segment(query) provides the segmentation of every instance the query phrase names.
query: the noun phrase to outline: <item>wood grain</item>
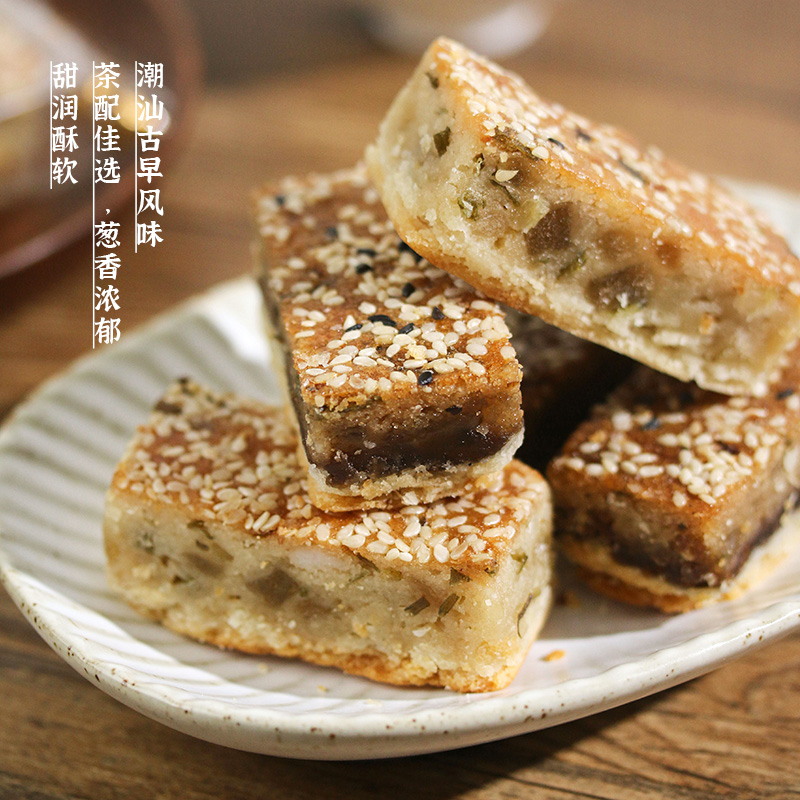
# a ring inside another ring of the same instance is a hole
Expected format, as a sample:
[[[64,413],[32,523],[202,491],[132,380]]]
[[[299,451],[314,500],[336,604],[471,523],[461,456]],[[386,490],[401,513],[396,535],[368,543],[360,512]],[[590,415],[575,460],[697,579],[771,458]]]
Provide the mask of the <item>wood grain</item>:
[[[769,645],[693,682],[621,708],[542,732],[459,751],[396,761],[360,763],[304,763],[236,752],[178,734],[127,709],[84,681],[46,647],[4,594],[0,592],[0,800],[261,798],[280,800],[393,797],[480,800],[508,798],[710,799],[800,798],[800,634]],[[624,125],[702,170],[800,188],[800,15],[794,2],[718,1],[561,0],[544,38],[527,53],[508,62],[545,95],[592,116]],[[237,85],[217,86],[205,96],[188,146],[164,182],[166,241],[152,252],[124,253],[121,280],[123,333],[196,292],[249,269],[248,193],[254,185],[288,173],[341,168],[356,160],[373,134],[386,106],[409,73],[414,61],[360,45],[349,51],[332,46],[293,60],[293,70],[264,74]],[[25,394],[91,348],[91,247],[86,240],[21,274],[0,281],[0,419]]]

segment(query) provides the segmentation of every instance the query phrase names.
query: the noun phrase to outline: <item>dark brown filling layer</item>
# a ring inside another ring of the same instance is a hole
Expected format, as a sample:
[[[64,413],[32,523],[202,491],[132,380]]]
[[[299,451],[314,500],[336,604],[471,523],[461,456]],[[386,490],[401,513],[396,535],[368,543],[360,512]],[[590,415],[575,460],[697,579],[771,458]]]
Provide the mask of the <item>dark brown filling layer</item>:
[[[676,585],[690,587],[716,587],[738,574],[756,546],[766,541],[779,527],[784,514],[784,508],[780,507],[762,520],[752,534],[748,536],[739,531],[737,536],[732,537],[738,544],[726,558],[718,559],[706,550],[696,550],[691,560],[680,559],[668,552],[666,560],[663,552],[654,551],[649,553],[644,549],[634,548],[624,543],[610,542],[612,557],[620,563],[630,565],[659,576]],[[791,507],[797,506],[797,499],[792,497]],[[676,543],[679,551],[682,545]]]
[[[378,479],[422,466],[434,474],[457,465],[472,464],[497,453],[522,427],[521,414],[513,429],[495,429],[486,422],[484,409],[491,400],[473,398],[459,406],[451,406],[445,409],[425,408],[412,419],[404,418],[389,426],[369,426],[369,419],[380,401],[344,412],[327,412],[308,407],[303,400],[298,376],[292,365],[291,355],[275,298],[266,286],[266,279],[262,277],[260,282],[270,323],[280,345],[286,354],[284,360],[287,383],[298,422],[302,442],[309,462],[326,473],[328,483],[333,486],[347,485],[355,480]]]
[[[615,516],[607,507],[593,507],[579,522],[573,512],[556,509],[557,529],[580,541],[594,540],[602,542],[609,548],[611,556],[619,563],[634,567],[681,587],[697,588],[718,587],[725,581],[736,576],[756,547],[769,539],[780,527],[784,514],[800,505],[800,495],[794,490],[777,502],[770,504],[757,524],[747,531],[740,529],[730,534],[728,552],[721,554],[706,547],[701,532],[691,533],[686,527],[679,524],[676,536],[670,542],[648,536],[635,540],[615,538]]]
[[[435,473],[456,465],[473,463],[497,453],[510,439],[510,434],[488,431],[483,424],[480,403],[471,409],[463,408],[457,413],[447,414],[434,413],[423,415],[418,424],[398,426],[380,435],[363,427],[342,427],[336,423],[326,426],[332,456],[314,458],[314,441],[307,442],[306,449],[310,460],[327,473],[330,485],[344,485],[358,477],[379,478],[422,466]]]

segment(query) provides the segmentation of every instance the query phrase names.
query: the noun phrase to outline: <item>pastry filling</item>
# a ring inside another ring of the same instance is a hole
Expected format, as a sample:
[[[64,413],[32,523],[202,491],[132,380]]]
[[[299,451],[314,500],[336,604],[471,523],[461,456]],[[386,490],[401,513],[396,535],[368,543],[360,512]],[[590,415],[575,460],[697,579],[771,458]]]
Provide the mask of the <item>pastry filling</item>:
[[[557,511],[556,528],[575,541],[594,541],[608,547],[611,555],[618,563],[635,567],[680,587],[718,587],[737,575],[755,548],[770,538],[781,526],[784,515],[800,505],[800,496],[796,490],[791,490],[788,495],[774,495],[771,481],[767,481],[768,490],[758,492],[752,503],[746,502],[730,527],[725,525],[726,519],[710,520],[708,526],[695,529],[680,520],[649,519],[640,513],[624,498],[615,494],[607,495],[607,504],[597,503],[588,508]]]
[[[472,398],[467,405],[449,407],[453,410],[423,409],[415,425],[408,427],[398,424],[371,425],[375,415],[374,406],[346,412],[321,412],[296,404],[298,415],[303,417],[305,432],[303,438],[309,460],[327,473],[329,484],[340,485],[349,483],[356,477],[377,478],[421,467],[433,473],[447,469],[456,464],[477,462],[498,452],[520,428],[492,430],[484,423],[485,402]]]

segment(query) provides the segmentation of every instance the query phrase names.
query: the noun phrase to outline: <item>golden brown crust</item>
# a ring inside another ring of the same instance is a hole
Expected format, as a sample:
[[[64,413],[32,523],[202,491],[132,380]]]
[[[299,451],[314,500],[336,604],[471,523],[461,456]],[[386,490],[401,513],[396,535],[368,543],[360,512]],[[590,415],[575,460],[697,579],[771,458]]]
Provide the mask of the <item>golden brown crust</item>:
[[[564,538],[559,544],[561,550],[578,568],[578,576],[593,590],[624,603],[655,608],[666,613],[682,613],[701,606],[722,596],[720,590],[679,590],[669,582],[626,565],[619,564],[610,557],[607,549],[603,545]]]
[[[650,572],[617,562],[604,544],[563,537],[559,543],[560,549],[577,567],[579,577],[594,590],[622,602],[655,608],[666,613],[681,613],[717,602],[736,599],[768,576],[800,542],[800,516],[797,512],[785,514],[777,531],[754,551],[738,574],[716,587],[681,587]]]
[[[495,476],[509,461],[519,446],[523,435],[519,434],[510,441],[503,450],[483,461],[478,471],[472,463],[456,467],[444,473],[433,473],[420,469],[409,474],[394,476],[389,481],[368,481],[359,488],[359,493],[352,495],[327,491],[324,478],[314,475],[316,468],[308,464],[303,447],[298,447],[298,459],[309,473],[307,486],[310,500],[317,509],[335,513],[374,509],[394,509],[416,504],[429,504],[441,499],[456,496],[469,484],[474,490],[488,488],[493,484]],[[400,484],[403,488],[392,488],[392,484]]]
[[[306,404],[332,410],[358,405],[375,396],[399,409],[440,395],[453,401],[466,392],[502,391],[520,379],[520,371],[500,308],[483,294],[419,258],[397,236],[361,166],[338,173],[287,179],[262,191],[257,198],[256,219],[261,238],[263,279],[278,304],[283,330]],[[421,385],[417,379],[424,370],[435,374],[431,383]],[[349,370],[334,371],[336,356],[344,354],[340,366],[350,366]],[[443,354],[432,344],[437,340],[448,341]],[[397,333],[406,325],[412,328],[407,335]],[[314,291],[320,284],[327,288],[325,292]]]
[[[512,681],[523,663],[525,653],[509,654],[514,660],[491,676],[482,676],[468,673],[463,670],[438,670],[432,671],[421,668],[411,657],[398,657],[391,659],[381,652],[355,654],[341,650],[321,650],[305,645],[268,646],[261,642],[257,642],[222,623],[219,627],[200,630],[189,627],[171,617],[166,610],[157,611],[146,605],[131,602],[132,606],[141,614],[158,622],[177,633],[197,639],[221,648],[231,649],[255,655],[271,655],[288,658],[297,658],[310,663],[337,668],[347,673],[398,686],[437,686],[459,692],[470,693],[494,691],[504,688]]]
[[[685,523],[719,514],[720,506],[738,501],[743,488],[781,462],[800,438],[800,348],[795,348],[769,395],[762,397],[727,397],[684,384],[641,366],[573,433],[547,471],[551,482],[568,483],[578,478],[596,484],[601,493],[617,492],[644,499],[660,513],[666,510],[680,513]],[[791,481],[798,479],[797,466],[788,462]]]
[[[733,258],[739,266],[738,272],[730,275],[734,289],[741,290],[752,280],[771,286],[788,288],[800,279],[800,262],[765,218],[750,205],[717,182],[670,159],[654,146],[644,146],[628,133],[609,125],[596,123],[537,96],[523,80],[451,41],[440,39],[432,45],[427,56],[443,90],[464,115],[458,118],[468,123],[476,136],[485,142],[512,137],[535,159],[546,163],[555,180],[588,188],[605,203],[614,205],[622,217],[645,217],[654,226],[663,226],[673,231],[676,245],[684,245],[707,252],[709,265],[719,264],[721,253]],[[793,293],[800,294],[800,284]]]
[[[483,489],[469,488],[460,497],[426,505],[406,505],[395,511],[353,511],[331,515],[310,505],[304,474],[297,460],[297,442],[280,409],[207,390],[182,379],[157,404],[149,420],[137,432],[114,475],[107,498],[103,529],[111,584],[135,607],[173,630],[203,641],[248,652],[296,657],[397,684],[446,686],[463,692],[499,688],[510,680],[542,625],[550,605],[552,507],[548,488],[541,476],[516,461],[508,465]]]

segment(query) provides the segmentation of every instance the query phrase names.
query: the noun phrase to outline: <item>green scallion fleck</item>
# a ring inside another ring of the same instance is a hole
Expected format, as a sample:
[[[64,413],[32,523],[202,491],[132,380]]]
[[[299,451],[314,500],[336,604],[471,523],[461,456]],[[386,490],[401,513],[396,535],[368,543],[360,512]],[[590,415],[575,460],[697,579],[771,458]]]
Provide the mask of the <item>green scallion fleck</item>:
[[[512,554],[512,559],[518,563],[518,574],[521,572],[528,560],[528,555],[521,552],[519,553]]]
[[[449,127],[446,127],[445,129],[433,135],[433,140],[438,156],[443,156],[450,144],[451,131]]]
[[[580,252],[559,271],[558,276],[559,279],[579,271],[586,264],[587,258],[586,250]]]
[[[361,564],[364,568],[370,571],[377,571],[378,569],[375,564],[364,557],[356,553],[356,558]]]
[[[463,574],[452,568],[451,567],[449,584],[452,586],[465,581],[470,581],[469,577]]]
[[[430,606],[429,601],[423,596],[417,600],[413,603],[403,609],[413,616],[417,615],[422,611]]]
[[[517,616],[517,628],[518,636],[521,638],[520,624],[523,617],[527,611],[534,597],[534,593],[530,593]]]
[[[450,594],[441,604],[438,611],[438,616],[442,617],[446,616],[458,601],[460,597],[456,594]]]
[[[477,215],[477,199],[467,191],[456,200],[463,216],[467,219],[474,219]]]

